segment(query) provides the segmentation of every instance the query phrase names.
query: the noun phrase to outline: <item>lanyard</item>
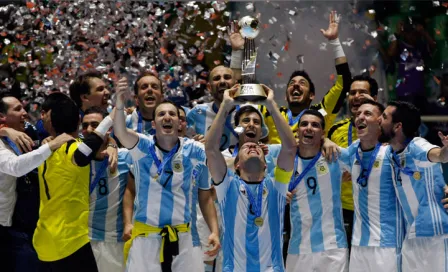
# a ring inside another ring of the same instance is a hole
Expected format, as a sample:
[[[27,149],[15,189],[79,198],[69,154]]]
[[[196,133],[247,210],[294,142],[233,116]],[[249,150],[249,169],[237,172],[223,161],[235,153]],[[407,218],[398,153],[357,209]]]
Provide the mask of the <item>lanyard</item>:
[[[392,159],[394,167],[398,167],[399,171],[401,171],[407,175],[409,176],[413,176],[414,175],[414,171],[407,167],[401,167],[400,160],[400,159],[397,153],[392,150],[392,147],[390,147],[390,148],[392,155]],[[398,173],[399,175],[399,172]]]
[[[255,197],[252,193],[248,185],[243,181],[241,182],[245,188],[248,198],[250,204],[254,211],[254,213],[256,217],[260,217],[261,215],[262,206],[262,202],[263,188],[265,179],[263,179],[260,183],[257,188],[257,200]]]
[[[21,155],[22,154],[15,143],[12,140],[7,137],[3,137],[4,139],[8,144],[14,151],[17,155]]]
[[[349,147],[352,143],[352,135],[353,125],[350,119],[350,122],[348,130],[348,145]]]
[[[169,153],[163,158],[163,162],[160,161],[157,156],[155,149],[155,144],[150,145],[149,151],[156,165],[158,170],[157,171],[158,175],[160,176],[166,164],[170,161],[177,151],[178,149],[179,143],[177,143]]]
[[[290,192],[294,190],[307,173],[309,172],[311,168],[313,168],[316,163],[320,157],[321,156],[321,152],[318,152],[318,153],[307,166],[297,178],[293,181],[289,183],[288,189]],[[299,153],[298,150],[295,159],[294,168],[294,172],[297,168],[298,164]]]
[[[138,116],[137,131],[137,133],[142,133],[142,122],[143,124],[142,116],[140,112],[137,112]],[[148,132],[149,135],[154,135],[155,133],[155,131],[152,127]]]
[[[232,157],[236,157],[236,156],[238,153],[238,148],[239,150],[238,144],[239,143],[237,143],[234,148],[232,155]]]
[[[229,117],[230,115],[226,117],[225,127],[238,139],[239,137],[238,133],[236,133],[232,125],[231,124]],[[217,114],[219,109],[217,107],[213,102],[212,107],[212,108],[215,114]]]
[[[304,113],[306,109],[300,112],[298,116],[295,117],[297,118],[293,118],[291,110],[288,109],[287,113],[288,117],[289,126],[291,127],[295,125],[300,119]]]
[[[360,149],[360,143],[358,146],[356,150],[356,158],[359,162],[361,167],[361,171],[359,177],[358,175],[357,181],[361,186],[365,187],[367,184],[368,179],[371,172],[381,145],[380,143],[377,143],[373,152],[371,155],[367,170],[365,169],[362,161],[359,154],[358,149]]]
[[[94,190],[96,186],[102,177],[104,173],[107,168],[108,164],[108,157],[106,156],[102,162],[99,168],[96,172],[94,180],[90,185],[90,193],[89,191],[90,195]],[[93,163],[92,166],[94,165]]]

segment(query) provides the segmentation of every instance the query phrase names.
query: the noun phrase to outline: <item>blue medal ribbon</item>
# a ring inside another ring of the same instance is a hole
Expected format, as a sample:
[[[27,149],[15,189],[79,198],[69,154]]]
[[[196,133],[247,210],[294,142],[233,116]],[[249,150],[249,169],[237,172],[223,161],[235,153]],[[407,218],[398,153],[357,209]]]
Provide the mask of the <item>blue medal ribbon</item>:
[[[395,151],[393,151],[391,146],[389,147],[392,155],[392,159],[394,167],[398,167],[398,175],[400,174],[400,170],[401,171],[407,175],[412,177],[414,173],[410,168],[406,167],[403,168],[400,163],[400,159],[398,155]]]
[[[257,187],[257,198],[253,195],[249,187],[245,182],[240,180],[241,184],[242,183],[245,188],[248,198],[250,204],[253,209],[256,218],[261,216],[262,208],[262,199],[264,184],[265,179],[263,179]]]
[[[348,145],[349,147],[352,143],[352,135],[353,125],[351,119],[350,122],[348,130]]]
[[[234,151],[233,149],[232,157],[236,157],[238,153],[239,148],[238,145],[238,144],[234,146]]]
[[[17,146],[12,140],[7,137],[3,137],[3,138],[7,143],[14,151],[17,155],[21,155],[22,154]]]
[[[158,170],[157,171],[158,175],[160,176],[166,164],[170,161],[177,151],[179,146],[179,141],[173,148],[165,157],[162,162],[158,159],[155,148],[155,144],[152,144],[149,149],[151,155],[156,165]]]
[[[288,189],[291,193],[293,191],[305,176],[315,165],[316,163],[319,159],[321,155],[321,154],[320,150],[318,153],[307,166],[297,178],[289,183]],[[294,171],[296,171],[298,164],[299,152],[298,150],[295,159],[294,167]]]
[[[380,143],[377,143],[370,158],[370,159],[367,170],[364,166],[359,154],[358,149],[360,149],[360,143],[358,146],[356,150],[356,159],[359,161],[361,169],[360,175],[358,176],[357,181],[361,186],[365,187],[367,184],[368,179],[371,172],[381,145]]]
[[[90,185],[90,189],[89,194],[91,194],[94,190],[100,180],[107,168],[108,164],[108,156],[106,156],[102,162],[99,168],[96,172],[94,180]]]
[[[289,125],[291,127],[295,125],[300,119],[306,110],[306,109],[301,111],[295,118],[293,118],[291,110],[288,109],[287,113]]]
[[[230,131],[236,138],[240,138],[239,137],[238,133],[236,133],[232,125],[229,117],[230,115],[226,117],[225,127],[230,130]],[[219,109],[217,107],[213,102],[212,106],[213,112],[217,114]]]
[[[143,125],[142,126],[143,120],[141,113],[139,111],[137,112],[138,116],[137,131],[137,133],[142,133],[142,129]],[[155,134],[155,130],[152,128],[148,131],[149,135],[153,135]]]

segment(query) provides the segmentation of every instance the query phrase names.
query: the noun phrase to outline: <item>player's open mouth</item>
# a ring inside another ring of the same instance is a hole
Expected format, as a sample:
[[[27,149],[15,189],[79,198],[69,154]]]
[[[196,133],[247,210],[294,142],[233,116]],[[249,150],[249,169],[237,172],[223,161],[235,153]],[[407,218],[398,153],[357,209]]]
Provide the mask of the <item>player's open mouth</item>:
[[[164,125],[163,123],[162,128],[167,129],[172,129],[173,127],[173,125],[169,123],[165,124]]]
[[[245,134],[246,137],[251,138],[255,138],[256,137],[256,133],[253,131],[247,131]]]

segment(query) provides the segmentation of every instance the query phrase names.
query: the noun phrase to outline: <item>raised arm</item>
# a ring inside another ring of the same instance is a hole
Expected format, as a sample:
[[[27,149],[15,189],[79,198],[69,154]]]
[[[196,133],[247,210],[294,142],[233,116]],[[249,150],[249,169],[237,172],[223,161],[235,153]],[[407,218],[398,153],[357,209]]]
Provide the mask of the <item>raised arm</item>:
[[[442,142],[443,146],[442,148],[435,148],[431,149],[428,153],[428,157],[429,161],[437,163],[447,163],[448,161],[448,136],[443,135],[443,133],[439,132],[438,133],[438,134]]]
[[[263,103],[271,115],[275,124],[282,144],[278,159],[277,164],[280,168],[287,171],[291,171],[294,166],[294,157],[296,153],[296,141],[293,133],[291,129],[286,121],[280,112],[279,108],[274,99],[274,91],[262,84],[263,87],[267,95],[267,99]]]
[[[233,71],[235,80],[238,81],[241,79],[241,72],[243,55],[244,43],[244,39],[240,33],[239,31],[239,27],[238,22],[232,22],[230,26],[229,33],[229,38],[232,48],[230,67]]]
[[[349,91],[351,82],[351,74],[347,60],[338,36],[338,29],[340,18],[334,10],[330,14],[328,30],[320,29],[323,36],[328,39],[330,49],[334,52],[335,63],[337,74],[337,78],[335,83],[323,98],[321,104],[327,113],[325,120],[329,127],[333,122],[341,108],[346,97],[346,93]]]
[[[129,90],[128,84],[126,78],[123,78],[118,81],[117,88],[116,92],[117,92],[116,110],[114,120],[114,133],[117,137],[122,145],[126,148],[130,149],[134,147],[138,142],[138,136],[135,132],[131,130],[126,128],[126,123],[125,118],[126,120],[124,109],[124,100],[126,94]]]
[[[335,64],[337,65],[345,63],[347,63],[347,60],[344,53],[340,42],[338,36],[338,30],[339,22],[341,17],[335,12],[337,11],[331,11],[329,19],[329,26],[327,30],[322,29],[320,30],[324,37],[328,39],[329,41],[330,46],[332,46],[333,51],[335,54]]]
[[[226,162],[219,148],[220,146],[221,135],[222,135],[224,129],[226,118],[232,109],[235,103],[233,99],[233,95],[236,91],[239,85],[236,85],[230,89],[225,90],[222,103],[216,116],[206,136],[205,141],[205,148],[207,160],[207,165],[215,183],[220,183],[224,178],[226,174],[227,169]]]

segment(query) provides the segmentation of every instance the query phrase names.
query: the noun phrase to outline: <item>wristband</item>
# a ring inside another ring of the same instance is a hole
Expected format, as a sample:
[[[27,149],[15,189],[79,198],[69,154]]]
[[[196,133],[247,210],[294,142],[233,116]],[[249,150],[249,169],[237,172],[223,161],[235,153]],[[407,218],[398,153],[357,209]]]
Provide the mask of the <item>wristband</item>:
[[[341,44],[339,40],[339,38],[335,38],[337,39],[331,40],[330,39],[329,44],[332,45],[334,54],[335,54],[335,59],[343,57],[345,57],[345,55]]]
[[[96,132],[100,134],[104,137],[111,126],[112,128],[113,122],[113,121],[110,116],[106,116],[108,117],[104,118],[95,130]]]
[[[233,50],[231,56],[230,68],[233,69],[241,69],[242,67],[243,50]]]

